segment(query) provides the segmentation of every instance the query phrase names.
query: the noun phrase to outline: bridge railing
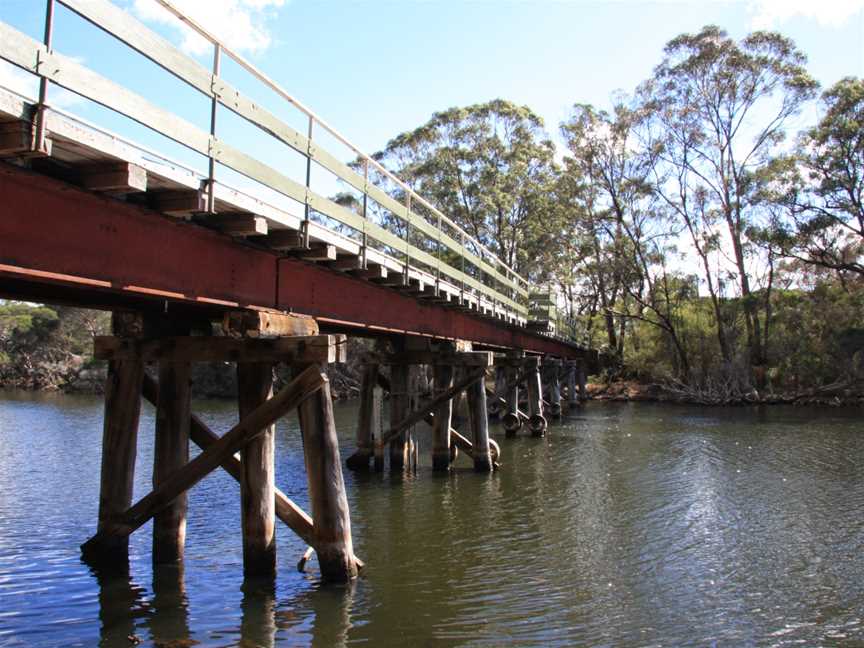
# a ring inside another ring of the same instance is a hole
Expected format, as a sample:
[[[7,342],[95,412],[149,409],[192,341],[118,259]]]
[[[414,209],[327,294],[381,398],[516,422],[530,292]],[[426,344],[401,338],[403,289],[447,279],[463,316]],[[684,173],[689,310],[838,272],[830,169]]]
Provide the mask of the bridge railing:
[[[217,162],[303,205],[307,239],[309,220],[316,212],[351,229],[365,246],[375,241],[390,256],[426,270],[466,292],[476,294],[525,320],[529,318],[529,283],[415,191],[246,60],[166,0],[156,1],[213,46],[213,67],[209,70],[108,0],[47,0],[45,42],[40,43],[0,21],[0,57],[40,77],[40,106],[44,103],[46,83],[55,83],[138,122],[206,157],[209,161],[208,205],[213,212]],[[166,70],[211,100],[211,111],[209,132],[154,104],[137,93],[85,67],[71,57],[54,52],[51,45],[54,2],[61,4]],[[300,182],[242,150],[229,144],[217,135],[216,107],[223,106],[306,158],[306,182]],[[226,56],[307,117],[306,133],[300,132],[235,88],[220,73],[221,57]],[[310,179],[312,164],[320,166],[362,195],[362,207],[354,211],[312,190]],[[356,155],[356,162],[348,165],[323,148],[314,135],[321,129]],[[381,225],[370,217],[370,202],[385,210],[400,227]],[[389,191],[379,185],[382,178],[389,186]]]

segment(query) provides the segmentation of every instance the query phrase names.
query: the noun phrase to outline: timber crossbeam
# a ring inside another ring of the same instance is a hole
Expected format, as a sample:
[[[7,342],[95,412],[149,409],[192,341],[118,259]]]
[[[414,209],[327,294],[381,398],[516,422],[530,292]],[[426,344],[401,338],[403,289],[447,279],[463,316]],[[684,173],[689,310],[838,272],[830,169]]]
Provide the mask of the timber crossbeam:
[[[345,335],[319,335],[298,337],[284,337],[272,339],[252,338],[237,339],[228,337],[202,336],[180,336],[151,339],[137,339],[108,336],[96,336],[94,343],[94,358],[102,360],[121,360],[136,357],[146,362],[163,361],[205,362],[212,361],[247,362],[282,362],[298,365],[344,362],[347,357],[347,339]]]
[[[362,364],[389,365],[446,365],[470,367],[489,367],[494,364],[493,352],[472,351],[462,352],[448,352],[442,353],[430,350],[408,350],[394,353],[365,353],[361,358]]]

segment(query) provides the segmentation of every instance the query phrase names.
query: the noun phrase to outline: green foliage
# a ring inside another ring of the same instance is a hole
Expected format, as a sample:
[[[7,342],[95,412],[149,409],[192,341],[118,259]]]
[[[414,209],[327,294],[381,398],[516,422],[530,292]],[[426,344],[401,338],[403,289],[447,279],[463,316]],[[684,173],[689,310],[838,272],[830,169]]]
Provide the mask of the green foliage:
[[[549,258],[547,251],[555,239],[555,212],[551,203],[551,188],[555,178],[554,147],[543,130],[542,120],[528,108],[500,99],[485,103],[436,112],[429,121],[416,129],[396,136],[375,157],[451,218],[470,235],[519,272],[530,274],[540,271],[539,258]]]
[[[57,325],[58,317],[56,311],[43,306],[17,302],[8,302],[0,304],[0,341],[15,335],[22,335],[31,332],[38,336],[45,334]]]

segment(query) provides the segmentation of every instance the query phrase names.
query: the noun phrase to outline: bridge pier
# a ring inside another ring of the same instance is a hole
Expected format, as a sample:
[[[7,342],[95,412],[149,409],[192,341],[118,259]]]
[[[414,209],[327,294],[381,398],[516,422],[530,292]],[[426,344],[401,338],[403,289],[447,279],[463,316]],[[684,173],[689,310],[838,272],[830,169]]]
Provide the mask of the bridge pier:
[[[384,447],[423,420],[432,428],[432,463],[434,471],[447,471],[455,459],[457,448],[474,460],[476,470],[490,470],[496,467],[500,452],[498,446],[488,435],[488,426],[485,378],[488,367],[493,366],[492,352],[457,351],[457,346],[448,342],[432,344],[427,341],[425,347],[418,346],[389,353],[376,352],[365,354],[363,364],[387,365],[391,367],[389,380],[380,376],[378,382],[390,391],[390,426],[374,441],[375,470],[384,470]],[[468,393],[473,442],[453,428],[453,412],[459,396]],[[418,366],[432,366],[434,387],[431,398],[422,402],[421,395],[428,391],[422,384],[422,376],[417,373]],[[416,374],[408,407],[404,407],[398,398],[405,390],[396,386],[412,373]],[[390,471],[401,470],[413,456],[416,465],[416,445],[412,445],[411,453],[400,453],[395,462],[391,453]],[[362,462],[355,461],[356,454],[346,463],[350,469],[360,467]]]
[[[473,458],[475,470],[482,472],[491,472],[493,468],[493,462],[491,456],[488,430],[487,405],[485,379],[485,375],[471,382],[466,389],[466,397],[469,413],[469,417],[473,438]]]
[[[405,418],[409,411],[409,400],[410,366],[406,364],[395,364],[391,366],[390,385],[390,421],[391,427],[396,425]],[[407,429],[403,430],[391,440],[389,446],[389,457],[391,470],[402,470],[408,462],[411,442],[410,435]]]
[[[342,475],[329,384],[321,365],[345,359],[345,336],[309,335],[263,339],[263,330],[255,330],[253,335],[234,337],[161,335],[157,326],[157,336],[144,337],[144,320],[130,318],[139,325],[120,326],[126,320],[118,314],[114,318],[114,337],[96,337],[94,357],[109,361],[104,430],[99,517],[96,534],[81,546],[84,559],[96,565],[128,563],[128,536],[154,517],[153,560],[155,564],[182,560],[185,536],[186,491],[220,465],[241,483],[244,576],[254,578],[275,576],[275,520],[277,516],[317,551],[323,580],[344,582],[355,577],[360,563],[353,554],[349,513]],[[189,363],[198,361],[230,361],[237,362],[240,422],[220,438],[189,411]],[[309,492],[314,517],[310,517],[274,486],[274,423],[294,407],[299,411]],[[153,490],[133,505],[131,499],[141,394],[157,405]],[[282,361],[293,368],[294,379],[273,396],[273,366]],[[159,382],[143,373],[146,362],[159,362]],[[187,454],[190,437],[203,451],[190,461]],[[237,334],[225,323],[226,332]]]
[[[191,364],[187,362],[160,361],[159,368],[158,398],[154,439],[153,487],[159,487],[176,471],[189,462],[189,438],[191,407]],[[152,545],[152,560],[154,564],[173,563],[182,560],[185,546],[187,503],[186,493],[182,493],[168,506],[154,517]]]
[[[506,413],[504,403],[501,401],[506,401],[507,385],[507,367],[502,364],[495,364],[495,385],[494,390],[491,395],[493,396],[489,403],[489,414],[490,418],[502,418]]]
[[[512,364],[507,366],[506,371],[507,380],[506,405],[506,412],[502,420],[506,436],[511,437],[515,436],[522,426],[522,419],[519,415],[519,383],[518,381],[519,369]]]
[[[587,388],[587,364],[585,359],[582,358],[577,361],[577,370],[578,392],[580,402],[584,403],[588,399]]]
[[[364,367],[362,378],[360,396],[360,409],[356,435],[357,449],[347,461],[347,467],[353,470],[368,470],[373,451],[374,439],[375,432],[380,433],[381,417],[381,405],[379,381],[379,364],[370,363]]]
[[[529,417],[528,424],[533,436],[539,437],[545,434],[547,427],[547,422],[544,416],[541,380],[541,362],[539,357],[530,357],[526,363],[526,379],[527,385]]]
[[[242,468],[240,484],[244,574],[248,577],[261,578],[274,578],[276,571],[275,486],[275,424],[267,426],[240,451]],[[237,367],[239,419],[243,420],[253,411],[272,397],[273,375],[273,364],[265,362],[238,362]]]
[[[560,379],[560,370],[561,364],[559,359],[548,359],[543,363],[547,370],[547,376],[549,391],[549,413],[554,418],[560,418],[562,413]]]
[[[105,534],[111,527],[112,521],[128,509],[132,502],[142,385],[144,378],[144,362],[138,355],[109,361],[104,400],[105,404],[103,427],[101,470],[97,533]],[[128,564],[128,536],[106,536],[100,547],[98,558],[104,564]],[[112,318],[112,329],[115,334],[133,334],[142,332],[126,330],[126,319],[116,313]]]
[[[568,410],[571,411],[577,408],[580,404],[579,395],[577,391],[577,363],[570,361],[566,363],[567,396]]]
[[[452,457],[451,452],[451,430],[453,407],[453,399],[446,399],[435,409],[432,433],[432,463],[434,471],[449,471]],[[453,366],[449,364],[436,364],[434,366],[434,389],[437,396],[452,388],[454,371]]]

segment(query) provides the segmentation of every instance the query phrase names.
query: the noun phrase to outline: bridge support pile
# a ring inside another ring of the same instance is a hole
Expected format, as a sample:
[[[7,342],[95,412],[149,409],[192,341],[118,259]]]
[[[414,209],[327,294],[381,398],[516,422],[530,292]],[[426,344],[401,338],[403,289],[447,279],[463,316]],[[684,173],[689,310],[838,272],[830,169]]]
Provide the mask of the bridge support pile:
[[[457,351],[455,344],[442,342],[433,347],[425,342],[422,348],[407,348],[398,342],[391,353],[378,352],[367,354],[363,359],[365,366],[361,391],[360,419],[357,428],[357,451],[345,462],[352,470],[368,470],[371,457],[375,471],[384,470],[384,447],[390,444],[390,471],[404,469],[412,452],[416,458],[416,446],[409,431],[424,420],[432,429],[431,450],[433,470],[448,471],[456,457],[457,448],[473,459],[475,470],[485,472],[493,470],[498,460],[498,446],[489,437],[485,378],[493,360],[490,352]],[[422,365],[433,366],[433,396],[421,403],[418,389],[409,390],[409,376]],[[453,427],[454,402],[465,393],[472,438],[466,438]],[[381,430],[381,392],[375,389],[381,384],[389,394],[390,424],[387,430]],[[390,366],[390,380],[378,373],[380,366]]]
[[[183,558],[186,522],[186,491],[220,466],[240,482],[245,576],[272,578],[276,572],[275,521],[276,516],[316,550],[324,581],[344,582],[356,577],[360,562],[353,553],[348,505],[342,476],[329,384],[322,366],[345,358],[345,336],[315,335],[318,326],[310,318],[295,323],[305,334],[265,339],[264,319],[253,313],[255,327],[244,326],[238,331],[227,317],[224,328],[235,337],[177,335],[177,326],[150,323],[139,317],[114,314],[114,337],[96,338],[94,357],[109,360],[109,373],[106,387],[99,517],[96,534],[81,547],[86,560],[101,565],[128,562],[128,536],[153,517],[153,564],[177,562]],[[220,438],[190,412],[190,363],[197,361],[226,361],[237,362],[240,422]],[[312,518],[275,487],[275,421],[297,408],[302,432]],[[157,407],[152,492],[131,505],[141,393]],[[273,367],[278,363],[288,364],[294,373],[292,381],[273,395]],[[144,372],[146,362],[158,363],[158,383]],[[189,439],[201,447],[202,452],[189,462]],[[290,326],[275,329],[289,333]]]

